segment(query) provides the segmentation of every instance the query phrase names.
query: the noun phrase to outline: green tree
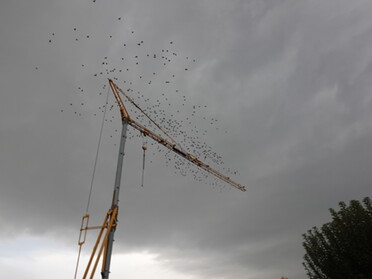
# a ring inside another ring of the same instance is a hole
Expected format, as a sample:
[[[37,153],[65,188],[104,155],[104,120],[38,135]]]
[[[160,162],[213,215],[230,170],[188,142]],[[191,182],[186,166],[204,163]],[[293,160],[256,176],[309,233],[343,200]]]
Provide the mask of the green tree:
[[[372,279],[372,206],[371,199],[367,197],[361,202],[353,199],[348,206],[343,202],[339,203],[340,209],[337,211],[331,208],[332,221],[323,225],[320,229],[314,227],[303,235],[304,240],[303,245],[306,252],[304,256],[304,267],[310,279]]]

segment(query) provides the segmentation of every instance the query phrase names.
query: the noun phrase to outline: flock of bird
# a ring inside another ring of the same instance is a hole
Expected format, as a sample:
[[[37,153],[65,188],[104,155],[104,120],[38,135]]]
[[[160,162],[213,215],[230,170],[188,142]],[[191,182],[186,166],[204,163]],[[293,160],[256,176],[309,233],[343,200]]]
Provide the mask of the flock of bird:
[[[207,104],[191,104],[188,92],[182,92],[180,85],[187,74],[192,72],[196,64],[196,59],[180,54],[175,47],[176,43],[171,40],[164,43],[163,48],[153,49],[145,43],[144,39],[137,39],[135,31],[128,31],[121,39],[109,34],[106,38],[120,43],[120,47],[114,55],[103,55],[96,64],[92,66],[81,63],[81,67],[85,70],[89,67],[89,71],[83,71],[100,84],[99,89],[93,93],[83,89],[90,87],[85,84],[77,87],[77,94],[84,94],[83,101],[68,102],[67,106],[61,108],[61,112],[72,113],[80,117],[99,117],[105,117],[104,122],[112,123],[110,135],[106,134],[115,146],[119,137],[120,129],[119,125],[120,114],[113,98],[108,98],[109,91],[108,78],[114,80],[139,106],[148,115],[186,150],[214,168],[231,177],[238,174],[237,172],[225,167],[221,156],[217,153],[207,144],[209,131],[214,130],[219,130],[219,124],[216,118],[207,116],[208,108]],[[159,144],[149,140],[150,149],[154,155],[159,153],[163,155],[165,166],[174,168],[175,172],[184,176],[191,175],[197,181],[204,182],[220,189],[225,187],[225,184]],[[132,118],[154,132],[165,137],[159,129],[143,114],[137,109],[126,102],[129,113]],[[89,40],[97,34],[85,34],[76,27],[72,28],[71,44],[78,44],[84,40]],[[133,129],[128,129],[128,140],[142,140],[139,132]],[[85,103],[94,98],[98,98],[100,105],[94,109]],[[47,42],[52,46],[55,42],[56,34],[51,32]],[[121,16],[115,20],[123,21]]]

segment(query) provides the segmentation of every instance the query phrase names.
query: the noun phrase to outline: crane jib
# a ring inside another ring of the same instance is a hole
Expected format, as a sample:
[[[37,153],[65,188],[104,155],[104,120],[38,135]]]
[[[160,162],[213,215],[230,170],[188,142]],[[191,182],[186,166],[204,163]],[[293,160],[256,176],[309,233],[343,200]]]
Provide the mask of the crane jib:
[[[240,184],[232,180],[228,177],[213,169],[203,162],[191,154],[181,150],[174,144],[171,144],[170,142],[151,131],[132,119],[130,119],[128,124],[142,133],[145,134],[151,138],[164,146],[170,150],[171,150],[192,163],[220,179],[234,187],[242,191],[246,191],[246,188]]]
[[[181,146],[173,139],[141,109],[138,105],[117,86],[110,78],[109,83],[118,105],[119,106],[123,121],[125,118],[130,125],[145,135],[150,137],[170,150],[176,153],[192,163],[218,178],[234,187],[242,191],[246,191],[246,188],[240,184],[232,180],[228,177],[213,169],[207,165],[191,154],[183,150]],[[157,134],[151,131],[142,125],[130,118],[123,101],[120,96],[119,92],[121,93],[134,105],[143,113],[164,133],[169,137],[173,144],[168,141]]]

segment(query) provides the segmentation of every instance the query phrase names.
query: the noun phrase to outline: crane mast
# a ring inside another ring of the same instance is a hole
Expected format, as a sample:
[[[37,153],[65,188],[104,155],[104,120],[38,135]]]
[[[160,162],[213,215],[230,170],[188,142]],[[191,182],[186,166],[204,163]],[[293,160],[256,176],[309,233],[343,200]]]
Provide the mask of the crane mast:
[[[114,239],[114,235],[116,230],[117,216],[119,199],[119,195],[121,182],[121,178],[123,162],[126,137],[128,122],[125,117],[122,121],[122,128],[120,144],[119,151],[117,166],[113,196],[111,208],[111,211],[116,212],[116,214],[113,221],[115,225],[111,227],[107,239],[107,244],[105,248],[105,252],[104,255],[101,276],[102,274],[102,279],[108,279],[109,277],[111,258],[112,251]]]
[[[96,229],[100,230],[82,279],[88,278],[92,279],[96,270],[100,258],[103,254],[101,273],[102,279],[109,279],[110,267],[112,251],[117,222],[119,196],[121,181],[121,177],[124,155],[125,144],[126,140],[127,126],[129,125],[144,135],[149,137],[160,144],[197,166],[232,186],[242,191],[246,191],[245,187],[222,174],[183,149],[176,141],[169,136],[170,141],[164,138],[145,127],[131,118],[128,113],[120,94],[121,93],[138,108],[141,109],[109,78],[109,84],[113,93],[121,114],[122,124],[122,128],[114,188],[111,207],[107,213],[102,226],[88,227],[89,214],[83,215],[79,239],[80,248],[84,244],[87,230]]]

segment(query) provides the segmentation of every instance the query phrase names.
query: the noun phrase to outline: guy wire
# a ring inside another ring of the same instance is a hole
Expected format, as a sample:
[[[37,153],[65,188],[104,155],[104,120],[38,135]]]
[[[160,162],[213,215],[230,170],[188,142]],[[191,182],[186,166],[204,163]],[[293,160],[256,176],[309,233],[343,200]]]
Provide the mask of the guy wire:
[[[86,208],[86,214],[88,214],[90,203],[92,192],[95,175],[98,158],[101,142],[106,114],[108,104],[109,92],[110,89],[108,87],[106,99],[104,107],[104,111],[102,119],[99,137],[97,150],[96,153],[94,165],[91,182],[90,187],[89,195]]]

